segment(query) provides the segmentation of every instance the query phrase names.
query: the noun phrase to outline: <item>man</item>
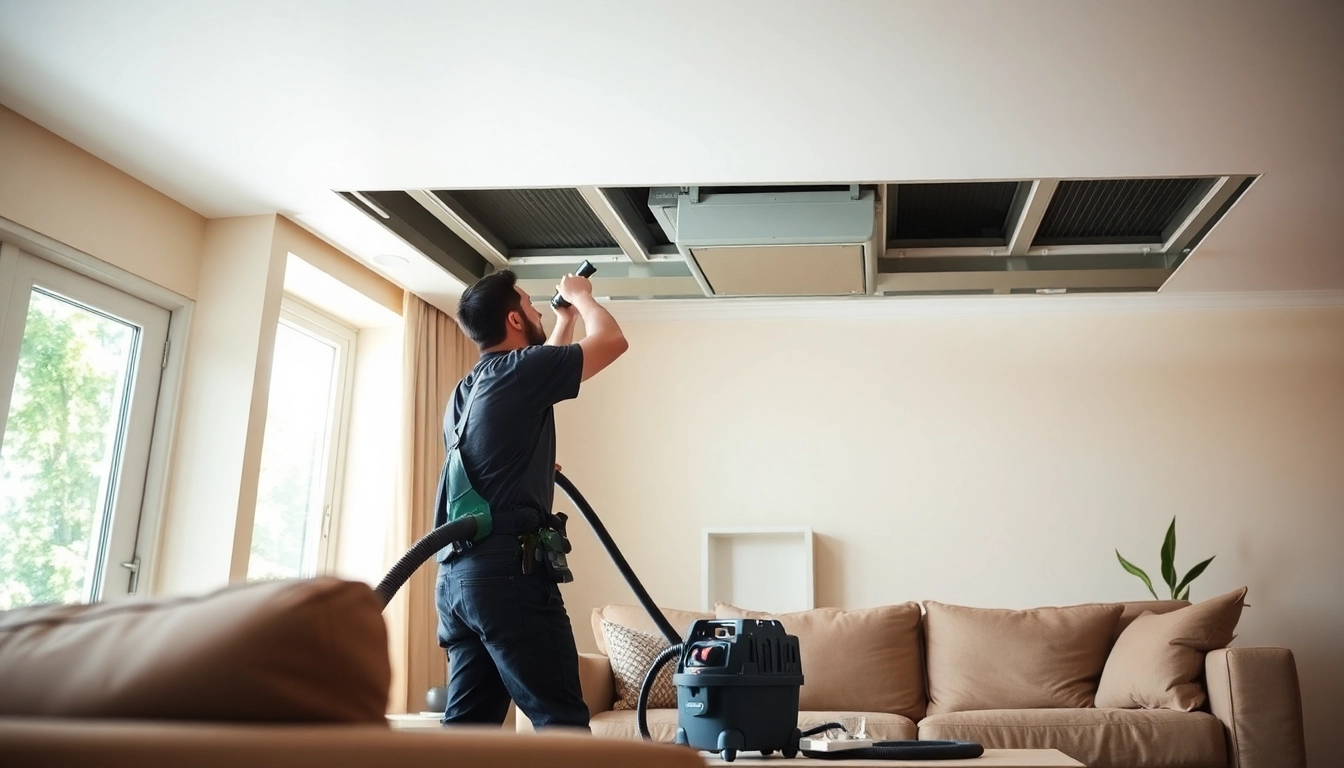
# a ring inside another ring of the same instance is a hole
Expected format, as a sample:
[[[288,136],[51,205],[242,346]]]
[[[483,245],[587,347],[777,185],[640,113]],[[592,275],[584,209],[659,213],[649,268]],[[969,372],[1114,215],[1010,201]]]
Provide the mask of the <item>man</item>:
[[[555,527],[552,512],[556,452],[553,404],[578,396],[580,384],[608,366],[629,347],[614,318],[592,298],[590,280],[570,274],[556,288],[570,306],[556,309],[556,324],[549,340],[542,329],[541,316],[510,270],[483,277],[464,292],[456,315],[460,327],[480,347],[480,361],[456,388],[443,422],[449,457],[440,478],[435,525],[442,525],[465,495],[489,505],[490,535],[470,545],[446,548],[438,556],[440,567],[436,591],[439,645],[446,650],[450,673],[444,724],[503,724],[511,698],[536,727],[561,726],[588,727],[588,712],[580,691],[577,648],[556,580],[532,556],[538,528]],[[582,342],[572,343],[575,319],[581,316],[588,332]],[[460,464],[450,473],[455,444]],[[532,567],[524,569],[524,550]]]

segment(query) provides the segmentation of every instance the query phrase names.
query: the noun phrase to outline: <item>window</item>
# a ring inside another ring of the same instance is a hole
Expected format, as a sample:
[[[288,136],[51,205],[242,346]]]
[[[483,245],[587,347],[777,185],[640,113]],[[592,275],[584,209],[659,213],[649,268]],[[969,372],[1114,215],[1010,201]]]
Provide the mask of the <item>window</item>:
[[[135,591],[140,563],[137,540],[143,517],[146,484],[171,312],[7,244],[0,245],[0,432],[0,610],[41,602],[90,602]]]
[[[330,570],[342,480],[345,436],[357,333],[338,321],[294,299],[285,298],[276,337],[248,573],[249,581],[295,577],[308,577]]]

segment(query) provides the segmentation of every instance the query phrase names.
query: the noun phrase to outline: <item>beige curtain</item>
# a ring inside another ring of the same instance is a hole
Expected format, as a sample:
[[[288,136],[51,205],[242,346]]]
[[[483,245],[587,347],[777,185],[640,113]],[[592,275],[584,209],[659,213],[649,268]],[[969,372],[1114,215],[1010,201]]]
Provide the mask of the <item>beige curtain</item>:
[[[404,300],[404,438],[397,514],[388,559],[389,565],[433,527],[434,495],[445,454],[442,430],[443,412],[457,383],[472,369],[479,355],[474,344],[463,334],[452,317],[407,291]],[[446,679],[445,658],[436,640],[437,616],[434,601],[436,566],[431,562],[419,568],[387,608],[393,676],[389,712],[415,712],[424,709],[426,691]]]

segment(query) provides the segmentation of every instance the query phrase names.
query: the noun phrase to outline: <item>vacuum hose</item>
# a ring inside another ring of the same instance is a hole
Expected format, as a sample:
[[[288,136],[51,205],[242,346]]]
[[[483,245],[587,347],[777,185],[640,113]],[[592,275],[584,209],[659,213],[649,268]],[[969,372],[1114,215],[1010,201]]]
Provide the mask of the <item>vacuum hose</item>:
[[[682,640],[681,636],[661,612],[635,575],[613,540],[590,506],[579,491],[561,472],[556,471],[555,482],[566,494],[583,515],[645,610],[669,643],[675,645],[680,644]]]
[[[400,588],[420,566],[444,547],[458,541],[470,541],[475,539],[478,529],[476,517],[468,516],[436,528],[416,542],[394,565],[376,587],[375,591],[380,598],[385,608]]]

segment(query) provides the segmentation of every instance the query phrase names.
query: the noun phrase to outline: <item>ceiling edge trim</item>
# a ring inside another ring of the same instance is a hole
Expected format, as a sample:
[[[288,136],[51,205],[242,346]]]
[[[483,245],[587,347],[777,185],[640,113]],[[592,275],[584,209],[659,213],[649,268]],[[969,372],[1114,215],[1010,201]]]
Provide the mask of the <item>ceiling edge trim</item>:
[[[1344,307],[1344,290],[1314,290],[1306,291],[1225,292],[1215,293],[1156,293],[1084,294],[1043,296],[1025,295],[999,295],[947,297],[866,297],[823,299],[707,299],[604,302],[615,318],[624,323],[691,322],[737,320],[861,319],[938,316],[1114,312],[1188,311]]]

